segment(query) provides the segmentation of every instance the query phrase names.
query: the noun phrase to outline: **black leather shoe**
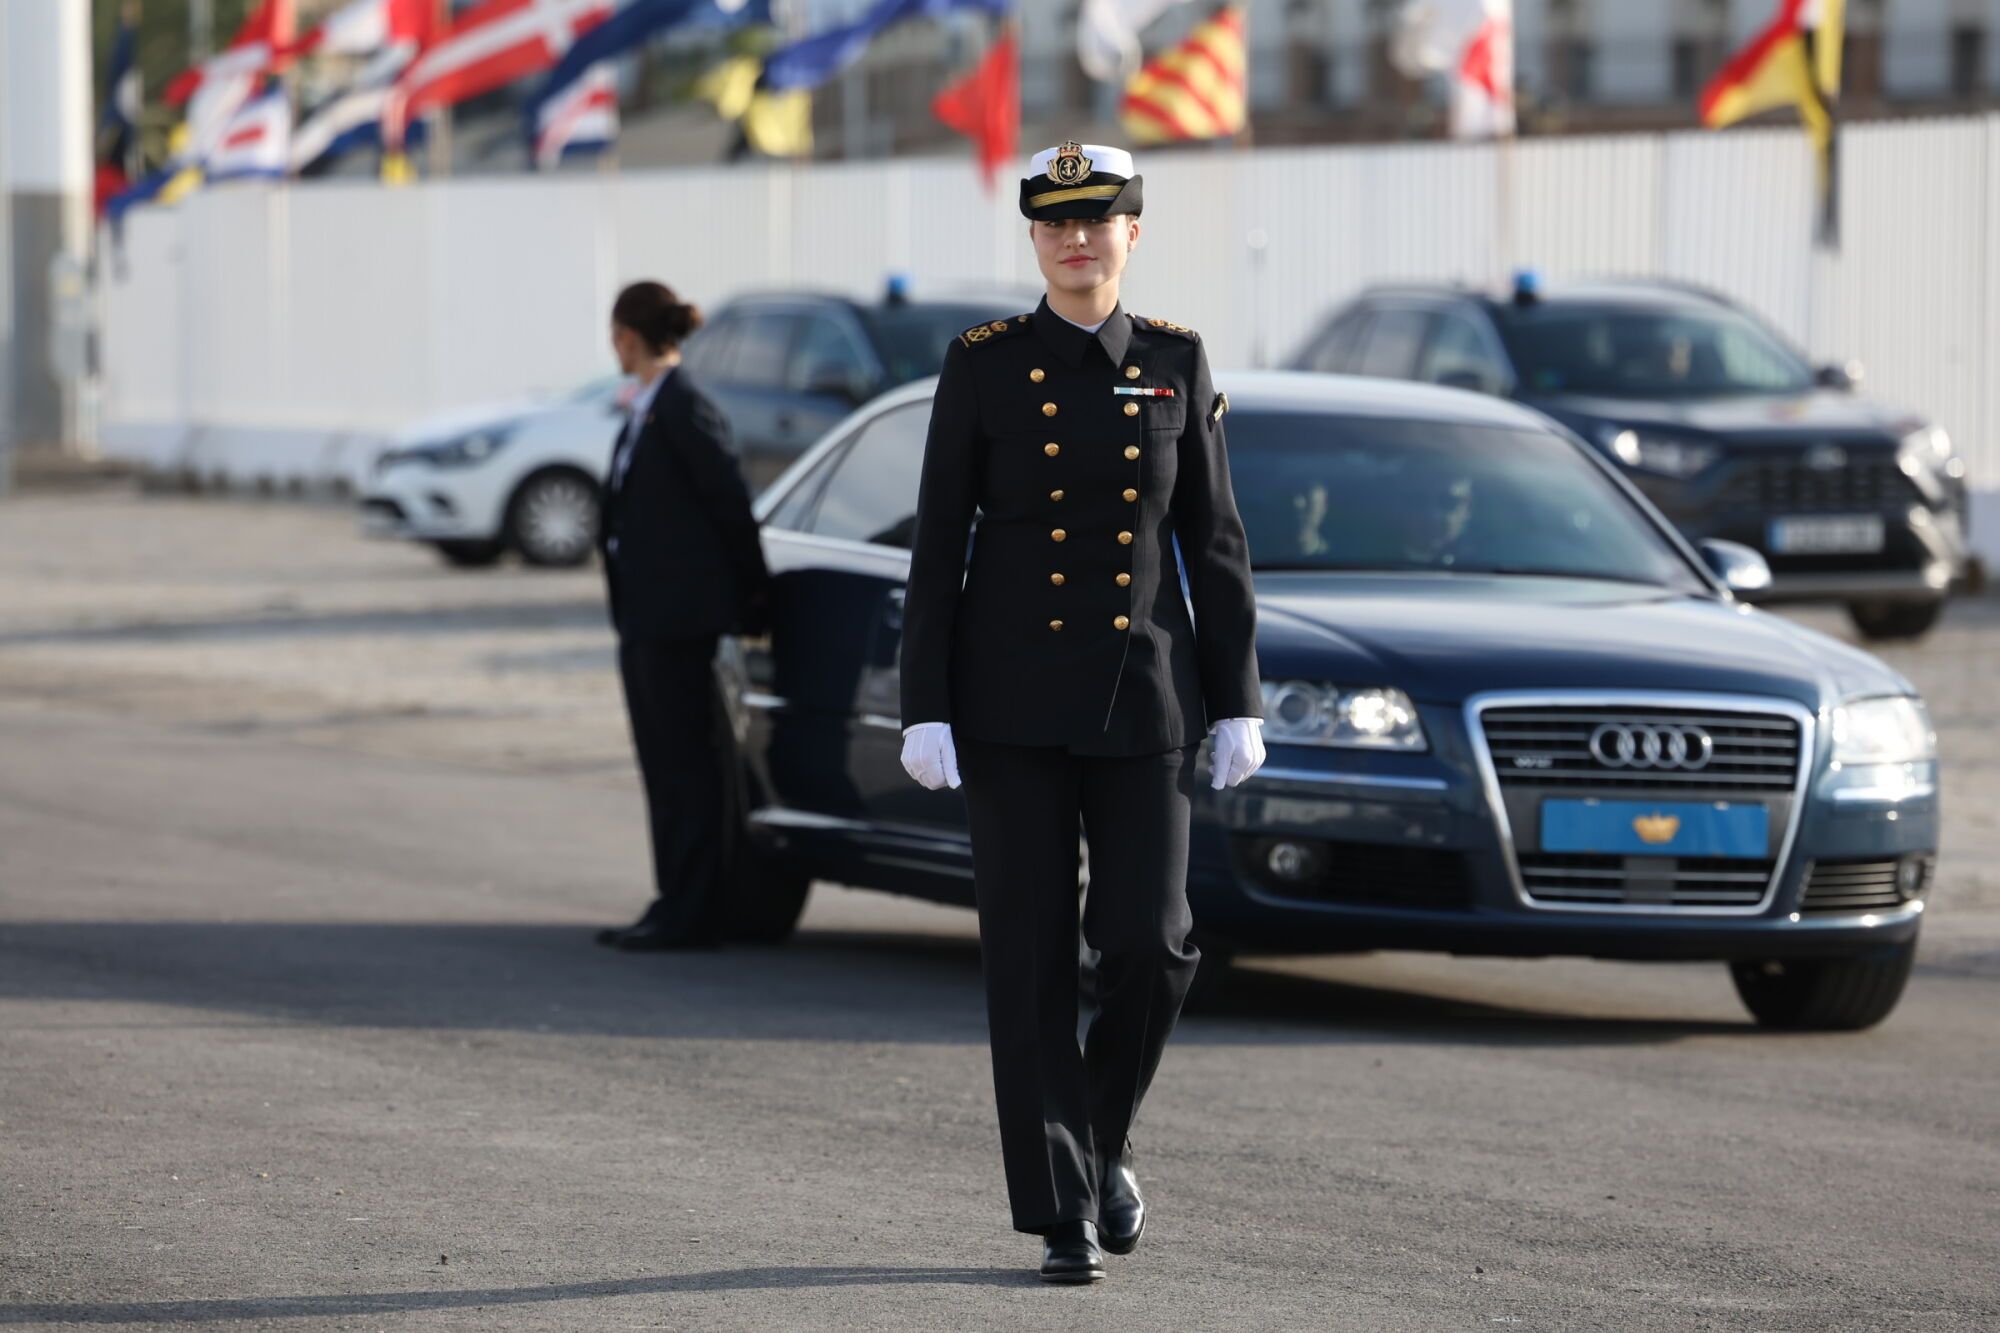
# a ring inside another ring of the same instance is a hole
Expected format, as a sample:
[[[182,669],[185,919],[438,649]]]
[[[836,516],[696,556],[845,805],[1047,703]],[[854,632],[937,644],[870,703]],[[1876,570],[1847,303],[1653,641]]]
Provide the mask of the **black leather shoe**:
[[[1145,1204],[1128,1156],[1107,1163],[1100,1181],[1100,1197],[1099,1230],[1103,1249],[1115,1255],[1129,1255],[1137,1246],[1144,1228],[1146,1213]]]
[[[1044,1282],[1078,1284],[1102,1280],[1106,1275],[1103,1254],[1098,1242],[1096,1225],[1086,1219],[1056,1224],[1045,1236],[1044,1255],[1039,1275]]]

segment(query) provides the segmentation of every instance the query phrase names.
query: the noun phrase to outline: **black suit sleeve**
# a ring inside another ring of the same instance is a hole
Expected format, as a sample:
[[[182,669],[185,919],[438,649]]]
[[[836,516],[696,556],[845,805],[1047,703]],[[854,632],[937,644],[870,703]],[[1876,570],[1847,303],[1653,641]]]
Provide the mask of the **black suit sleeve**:
[[[953,628],[964,579],[967,543],[976,502],[979,418],[973,374],[966,347],[955,339],[947,351],[934,399],[923,463],[905,604],[900,663],[902,725],[952,720],[949,673]]]
[[[769,577],[747,488],[737,458],[729,446],[730,426],[719,408],[703,394],[690,394],[686,418],[676,445],[687,466],[694,492],[721,536],[724,554],[737,579],[739,595],[748,603],[767,594]]]
[[[1175,528],[1188,577],[1196,631],[1196,655],[1205,707],[1210,724],[1230,717],[1263,717],[1255,650],[1255,603],[1245,533],[1233,495],[1224,433],[1204,346],[1196,342],[1187,423],[1179,441],[1178,472],[1172,503]]]

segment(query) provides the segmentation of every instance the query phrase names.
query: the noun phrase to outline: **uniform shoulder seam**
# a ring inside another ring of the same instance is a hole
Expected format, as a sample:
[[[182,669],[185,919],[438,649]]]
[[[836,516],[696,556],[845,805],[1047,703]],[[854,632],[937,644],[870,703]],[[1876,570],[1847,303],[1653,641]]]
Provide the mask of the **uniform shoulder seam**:
[[[1010,320],[996,320],[972,326],[958,334],[958,341],[963,345],[970,348],[1004,337],[1027,327],[1029,315],[1022,314]]]

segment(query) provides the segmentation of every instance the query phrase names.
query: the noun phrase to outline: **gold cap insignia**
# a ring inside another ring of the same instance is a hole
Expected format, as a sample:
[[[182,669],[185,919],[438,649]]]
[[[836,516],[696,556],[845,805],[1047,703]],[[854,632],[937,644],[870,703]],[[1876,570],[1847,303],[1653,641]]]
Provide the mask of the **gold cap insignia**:
[[[1642,842],[1651,845],[1669,843],[1676,835],[1681,823],[1678,817],[1657,812],[1635,818],[1632,827]]]
[[[1083,155],[1081,144],[1074,141],[1068,141],[1059,145],[1056,155],[1050,162],[1045,172],[1050,180],[1058,184],[1069,185],[1082,181],[1090,175],[1093,169],[1093,160]]]

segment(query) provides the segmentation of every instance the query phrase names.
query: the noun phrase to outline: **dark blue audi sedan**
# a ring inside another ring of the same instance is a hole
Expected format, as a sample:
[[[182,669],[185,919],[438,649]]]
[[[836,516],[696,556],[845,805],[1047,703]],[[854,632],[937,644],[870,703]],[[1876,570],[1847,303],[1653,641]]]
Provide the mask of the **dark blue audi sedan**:
[[[1601,455],[1539,413],[1472,392],[1289,372],[1224,375],[1233,478],[1256,573],[1268,764],[1241,787],[1198,794],[1188,887],[1208,968],[1239,954],[1410,950],[1726,961],[1747,1008],[1765,1025],[1853,1029],[1881,1021],[1896,1004],[1911,968],[1939,836],[1935,734],[1911,684],[1870,655],[1735,600],[1770,578],[1757,553],[1719,541],[1693,548]],[[897,666],[902,596],[932,384],[895,390],[849,418],[759,497],[766,551],[776,579],[771,635],[726,643],[720,665],[740,762],[742,934],[782,938],[814,878],[971,905],[970,851],[961,794],[921,789],[901,769]]]

